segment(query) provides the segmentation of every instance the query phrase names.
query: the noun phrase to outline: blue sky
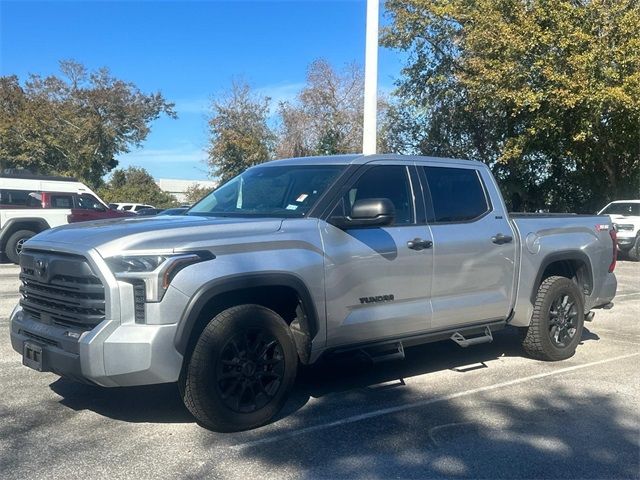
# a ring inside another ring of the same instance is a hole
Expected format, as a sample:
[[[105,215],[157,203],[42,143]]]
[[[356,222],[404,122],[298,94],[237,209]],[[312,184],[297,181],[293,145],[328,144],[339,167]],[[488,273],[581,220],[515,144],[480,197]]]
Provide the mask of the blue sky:
[[[152,131],[142,148],[119,157],[121,166],[137,165],[146,168],[157,178],[203,179],[207,177],[205,148],[207,140],[206,117],[210,99],[228,87],[232,78],[241,76],[261,93],[272,97],[275,101],[291,99],[304,83],[306,68],[313,59],[324,58],[339,67],[349,62],[364,63],[365,1],[267,1],[50,1],[0,1],[0,75],[16,74],[23,80],[29,72],[44,75],[56,73],[59,59],[74,59],[92,68],[107,66],[115,76],[134,83],[145,92],[159,91],[176,104],[179,120],[161,119],[152,124]],[[390,91],[402,65],[399,52],[381,49],[379,61],[379,87]]]

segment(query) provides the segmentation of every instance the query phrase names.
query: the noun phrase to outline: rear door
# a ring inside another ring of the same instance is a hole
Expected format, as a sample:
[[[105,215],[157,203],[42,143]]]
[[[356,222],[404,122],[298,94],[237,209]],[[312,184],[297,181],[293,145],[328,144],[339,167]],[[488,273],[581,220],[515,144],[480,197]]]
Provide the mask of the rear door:
[[[344,186],[331,215],[348,215],[355,201],[370,198],[388,198],[395,206],[396,216],[394,225],[382,227],[362,227],[343,230],[328,223],[321,223],[321,233],[325,254],[325,274],[327,317],[327,345],[332,346],[405,336],[429,330],[431,311],[429,297],[431,288],[432,248],[410,249],[407,243],[418,238],[431,243],[429,228],[420,220],[423,204],[416,202],[415,188],[420,186],[413,165],[398,163],[394,165],[366,165]]]
[[[422,181],[425,187],[425,201],[434,244],[433,253],[433,280],[431,290],[431,300],[433,309],[432,326],[435,330],[491,320],[505,319],[510,313],[514,285],[516,241],[501,199],[489,173],[472,166],[462,166],[449,167],[436,164],[419,166]]]

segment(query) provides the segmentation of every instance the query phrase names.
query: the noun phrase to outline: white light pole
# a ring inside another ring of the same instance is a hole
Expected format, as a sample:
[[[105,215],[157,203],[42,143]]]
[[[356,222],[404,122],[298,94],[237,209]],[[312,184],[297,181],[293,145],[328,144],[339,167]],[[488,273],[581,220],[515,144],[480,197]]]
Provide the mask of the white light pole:
[[[377,81],[378,69],[377,65],[378,55],[378,35],[379,13],[379,0],[367,0],[366,29],[365,75],[364,96],[363,148],[363,154],[367,155],[376,153],[377,125]]]

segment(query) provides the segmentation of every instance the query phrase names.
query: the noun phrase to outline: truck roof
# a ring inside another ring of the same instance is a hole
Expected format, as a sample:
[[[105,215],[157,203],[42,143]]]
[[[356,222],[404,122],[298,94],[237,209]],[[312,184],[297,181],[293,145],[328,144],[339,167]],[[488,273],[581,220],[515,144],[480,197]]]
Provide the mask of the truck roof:
[[[260,164],[262,166],[282,166],[305,165],[340,165],[363,164],[380,160],[395,161],[434,162],[451,165],[452,164],[471,166],[485,165],[480,162],[473,160],[468,160],[437,157],[417,156],[393,154],[376,154],[372,155],[356,154],[344,154],[342,155],[314,156],[291,158],[276,160]]]

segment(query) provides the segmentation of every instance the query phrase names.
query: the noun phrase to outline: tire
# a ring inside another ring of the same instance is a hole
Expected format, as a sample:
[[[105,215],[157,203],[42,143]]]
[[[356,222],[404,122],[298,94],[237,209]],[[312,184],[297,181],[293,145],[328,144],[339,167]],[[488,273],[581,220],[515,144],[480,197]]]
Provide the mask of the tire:
[[[635,261],[640,261],[640,235],[635,238],[635,242],[631,248],[627,253],[628,256],[630,260]]]
[[[240,305],[228,309],[215,316],[204,329],[195,346],[192,355],[181,376],[179,388],[185,405],[201,426],[219,432],[230,432],[246,430],[266,424],[280,411],[296,378],[298,359],[294,341],[288,326],[282,318],[273,311],[258,305]]]
[[[577,346],[581,339],[584,323],[584,304],[583,295],[576,283],[565,277],[553,276],[544,280],[539,288],[536,296],[532,318],[529,327],[522,330],[523,336],[522,346],[528,355],[539,360],[556,361],[567,359],[574,355]]]
[[[12,234],[7,241],[5,248],[6,252],[5,252],[8,259],[15,264],[19,264],[19,255],[22,248],[22,244],[27,240],[32,237],[37,233],[29,230],[19,230]]]

